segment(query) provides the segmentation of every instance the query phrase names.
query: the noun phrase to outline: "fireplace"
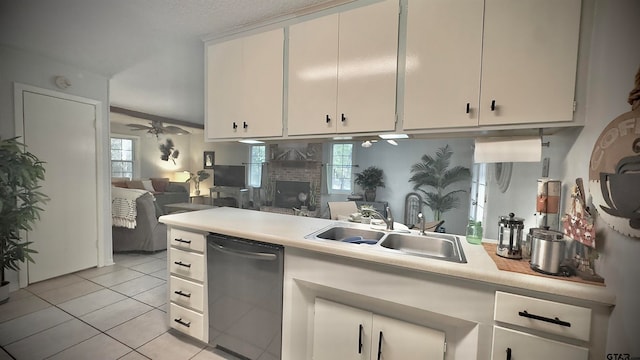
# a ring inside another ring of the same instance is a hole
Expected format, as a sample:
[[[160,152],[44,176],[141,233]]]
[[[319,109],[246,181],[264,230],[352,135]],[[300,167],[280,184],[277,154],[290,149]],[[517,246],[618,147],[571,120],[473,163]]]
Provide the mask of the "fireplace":
[[[307,205],[308,201],[308,197],[310,190],[310,182],[292,181],[280,181],[278,180],[275,187],[274,206],[281,208],[298,208],[302,205]]]

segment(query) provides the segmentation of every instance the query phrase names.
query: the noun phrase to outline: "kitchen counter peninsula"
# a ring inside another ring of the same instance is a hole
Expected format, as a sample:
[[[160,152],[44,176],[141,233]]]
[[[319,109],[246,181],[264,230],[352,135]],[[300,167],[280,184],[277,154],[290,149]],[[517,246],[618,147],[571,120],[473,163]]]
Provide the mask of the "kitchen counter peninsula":
[[[207,234],[212,233],[284,246],[284,258],[282,309],[282,341],[274,340],[275,347],[281,345],[281,359],[325,359],[348,358],[356,348],[366,355],[380,350],[383,342],[387,358],[442,358],[446,360],[467,359],[503,359],[506,350],[523,360],[536,358],[601,359],[605,354],[608,320],[616,299],[607,287],[499,270],[483,246],[470,244],[462,237],[461,243],[467,263],[459,263],[400,253],[375,246],[320,239],[307,239],[308,235],[333,225],[370,229],[369,225],[232,208],[222,207],[212,209],[162,216],[159,221],[168,225],[170,286],[169,292],[171,326],[204,342],[215,342],[220,333],[212,327],[207,307],[216,291],[208,291],[207,272]],[[277,359],[276,351],[266,354]],[[257,352],[249,358],[258,358],[262,354]],[[187,282],[191,287],[178,287]],[[187,292],[188,298],[177,296]]]

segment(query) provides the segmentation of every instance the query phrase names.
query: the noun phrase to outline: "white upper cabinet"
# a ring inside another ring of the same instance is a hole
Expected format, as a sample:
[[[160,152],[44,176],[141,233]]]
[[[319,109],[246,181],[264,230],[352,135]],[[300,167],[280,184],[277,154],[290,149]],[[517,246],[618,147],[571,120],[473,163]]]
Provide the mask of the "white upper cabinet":
[[[289,51],[288,121],[288,135],[370,132],[395,130],[395,120],[398,31],[398,0],[389,0],[290,26]]]
[[[407,130],[440,128],[572,121],[580,22],[581,0],[477,0],[457,1],[435,0],[410,0],[408,8],[404,117],[403,128]]]
[[[282,28],[266,32],[207,46],[207,82],[205,131],[208,139],[277,137],[282,136],[283,94],[284,33]]]
[[[479,101],[482,45],[483,0],[456,1],[446,0],[409,0],[407,12],[407,35],[404,106],[404,121],[403,128],[408,130],[415,129],[473,126],[478,126],[478,105]]]

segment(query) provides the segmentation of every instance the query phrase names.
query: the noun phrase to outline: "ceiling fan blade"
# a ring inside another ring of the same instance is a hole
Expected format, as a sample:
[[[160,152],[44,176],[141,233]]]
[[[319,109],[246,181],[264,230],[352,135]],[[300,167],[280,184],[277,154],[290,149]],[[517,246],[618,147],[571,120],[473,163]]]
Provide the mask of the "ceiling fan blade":
[[[145,125],[135,124],[127,124],[127,126],[133,128],[133,130],[147,130],[152,128],[150,127]]]
[[[163,128],[165,132],[171,133],[174,134],[190,134],[189,132],[181,128],[174,126],[169,125],[171,126],[166,126]]]

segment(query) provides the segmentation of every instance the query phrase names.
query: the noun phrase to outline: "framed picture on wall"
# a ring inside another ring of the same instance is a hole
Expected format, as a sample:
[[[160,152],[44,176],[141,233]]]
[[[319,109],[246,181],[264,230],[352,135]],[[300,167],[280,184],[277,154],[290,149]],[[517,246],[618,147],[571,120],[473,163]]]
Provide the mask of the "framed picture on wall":
[[[203,168],[206,169],[213,169],[213,168],[215,161],[215,152],[213,151],[205,151],[204,153],[204,157]]]

